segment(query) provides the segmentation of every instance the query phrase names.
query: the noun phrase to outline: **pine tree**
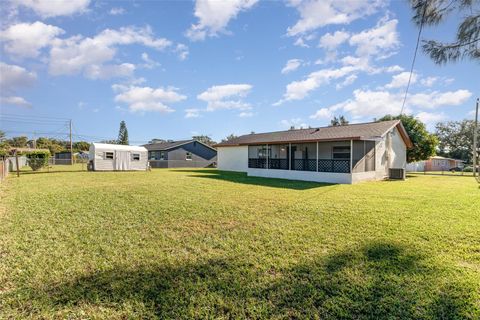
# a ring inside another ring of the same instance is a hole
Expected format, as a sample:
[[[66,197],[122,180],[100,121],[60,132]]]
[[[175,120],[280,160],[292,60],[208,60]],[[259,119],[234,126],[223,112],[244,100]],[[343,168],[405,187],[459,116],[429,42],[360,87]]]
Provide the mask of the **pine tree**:
[[[126,125],[125,121],[122,120],[120,123],[119,133],[118,136],[117,143],[123,145],[129,145],[128,131]]]
[[[447,43],[434,40],[423,40],[423,50],[436,64],[444,64],[448,62],[454,62],[466,57],[476,61],[480,60],[480,17],[479,2],[470,0],[460,0],[456,1],[448,0],[410,0],[412,9],[414,13],[413,20],[420,28],[423,25],[430,26],[439,24],[445,21],[448,15],[452,14],[462,16],[463,21],[459,24],[454,41]]]

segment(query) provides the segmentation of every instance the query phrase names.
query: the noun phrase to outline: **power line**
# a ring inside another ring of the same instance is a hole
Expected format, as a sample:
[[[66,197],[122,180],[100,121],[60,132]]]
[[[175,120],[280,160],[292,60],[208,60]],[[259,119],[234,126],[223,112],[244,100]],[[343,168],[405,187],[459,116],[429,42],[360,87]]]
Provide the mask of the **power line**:
[[[417,38],[416,45],[412,62],[408,81],[401,109],[400,115],[402,115],[404,110],[409,89],[411,82],[414,67],[418,50],[421,34],[423,28],[426,11],[427,8],[428,0],[425,0],[425,2],[421,20],[418,34]]]

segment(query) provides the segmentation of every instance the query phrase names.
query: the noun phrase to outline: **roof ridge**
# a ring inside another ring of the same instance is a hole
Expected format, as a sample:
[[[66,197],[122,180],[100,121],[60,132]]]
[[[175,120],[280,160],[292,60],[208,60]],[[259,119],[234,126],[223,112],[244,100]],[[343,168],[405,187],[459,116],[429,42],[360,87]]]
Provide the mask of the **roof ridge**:
[[[395,119],[391,119],[393,120],[373,121],[369,122],[355,123],[344,125],[335,126],[329,125],[317,127],[305,128],[294,129],[282,130],[266,132],[258,133],[253,133],[241,135],[242,136],[265,134],[287,132],[307,130],[311,130],[331,128],[340,127],[349,127],[359,125],[363,125],[379,123],[386,122],[397,122],[401,120]]]

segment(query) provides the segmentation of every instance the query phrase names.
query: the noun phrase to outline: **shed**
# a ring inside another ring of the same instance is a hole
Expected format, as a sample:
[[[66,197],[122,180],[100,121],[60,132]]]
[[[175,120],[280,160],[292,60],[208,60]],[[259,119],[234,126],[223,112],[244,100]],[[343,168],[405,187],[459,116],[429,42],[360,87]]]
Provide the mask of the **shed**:
[[[121,171],[134,170],[138,171],[147,169],[148,163],[148,152],[146,148],[139,146],[122,145],[98,143],[92,143],[89,150],[89,160],[92,166],[92,170],[97,171]]]

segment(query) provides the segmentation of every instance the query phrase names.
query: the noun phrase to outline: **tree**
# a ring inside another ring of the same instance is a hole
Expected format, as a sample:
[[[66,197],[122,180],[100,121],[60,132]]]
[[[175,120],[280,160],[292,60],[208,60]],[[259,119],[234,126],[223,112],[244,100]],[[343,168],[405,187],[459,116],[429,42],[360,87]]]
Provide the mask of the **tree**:
[[[5,140],[6,136],[5,132],[1,130],[0,131],[0,142],[3,142]]]
[[[213,140],[207,135],[196,135],[198,136],[193,136],[192,139],[194,139],[207,145],[211,146],[216,144],[217,143]]]
[[[54,139],[50,139],[45,137],[41,137],[36,140],[36,147],[42,149],[49,149],[50,153],[53,154],[66,150],[66,145],[68,144],[64,141]]]
[[[473,156],[472,147],[473,143],[474,121],[472,120],[465,120],[461,121],[450,121],[437,123],[435,133],[439,141],[438,150],[438,154],[442,156],[463,160],[467,162],[470,162]]]
[[[416,118],[411,115],[401,115],[397,116],[387,115],[376,121],[401,120],[402,123],[413,144],[413,147],[407,150],[407,162],[414,162],[418,161],[425,160],[435,155],[436,148],[438,144],[438,141],[435,135],[429,133],[426,129],[426,125]]]
[[[100,143],[109,144],[118,144],[118,141],[116,140],[103,140],[101,141],[100,142]]]
[[[25,136],[20,136],[18,137],[14,137],[6,141],[10,144],[13,147],[23,148],[27,146],[28,138]]]
[[[227,142],[236,138],[238,138],[238,136],[236,136],[236,135],[232,133],[233,134],[228,135],[224,140],[223,138],[221,142],[223,142],[221,143]]]
[[[89,143],[85,141],[80,141],[73,143],[73,146],[74,150],[79,151],[88,151],[90,147],[90,143]]]
[[[337,118],[335,115],[334,117],[331,121],[331,126],[339,126],[348,125],[349,123],[349,121],[342,115]]]
[[[121,145],[129,145],[128,131],[126,125],[125,121],[121,120],[120,125],[118,136],[117,143]]]
[[[470,0],[460,0],[456,1],[448,0],[410,0],[411,6],[414,13],[413,20],[420,28],[423,25],[437,25],[445,21],[448,16],[452,13],[463,17],[463,21],[458,25],[454,42],[446,43],[434,40],[423,40],[423,50],[436,64],[444,64],[450,61],[454,62],[465,57],[475,60],[480,60],[480,50],[479,46],[480,40],[480,13],[478,1]]]

